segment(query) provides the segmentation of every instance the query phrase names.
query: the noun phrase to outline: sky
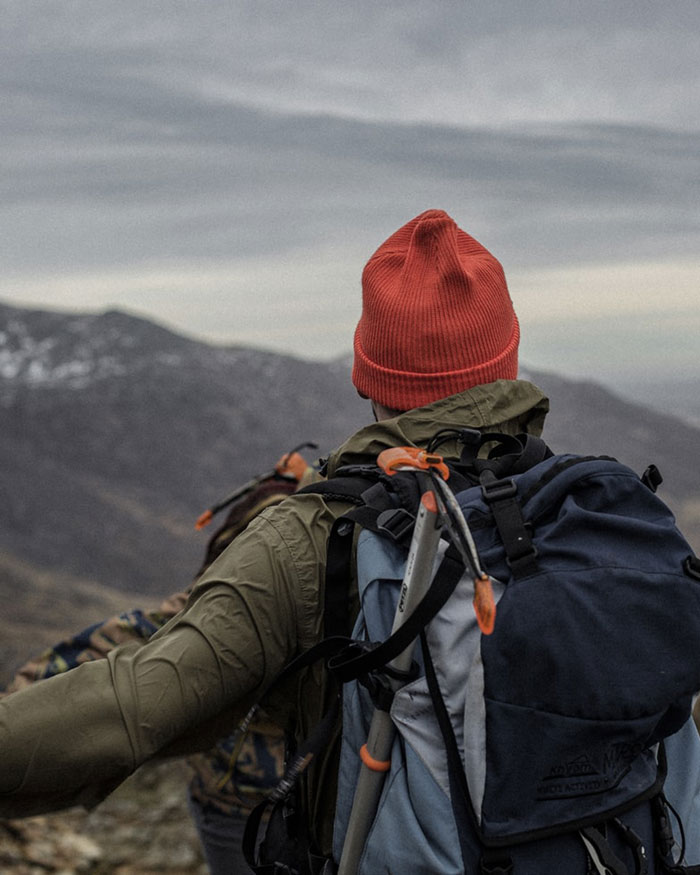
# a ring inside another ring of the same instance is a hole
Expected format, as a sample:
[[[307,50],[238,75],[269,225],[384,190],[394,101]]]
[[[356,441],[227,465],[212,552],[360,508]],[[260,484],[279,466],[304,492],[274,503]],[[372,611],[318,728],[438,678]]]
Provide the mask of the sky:
[[[689,378],[698,376],[700,241],[700,1],[592,0],[584,4],[557,0],[337,2],[333,0],[157,0],[0,0],[0,198],[0,300],[21,306],[90,311],[119,307],[201,339],[326,359],[349,352],[360,308],[360,275],[367,258],[396,228],[427,208],[442,208],[502,261],[522,328],[521,360],[531,366],[602,381]]]

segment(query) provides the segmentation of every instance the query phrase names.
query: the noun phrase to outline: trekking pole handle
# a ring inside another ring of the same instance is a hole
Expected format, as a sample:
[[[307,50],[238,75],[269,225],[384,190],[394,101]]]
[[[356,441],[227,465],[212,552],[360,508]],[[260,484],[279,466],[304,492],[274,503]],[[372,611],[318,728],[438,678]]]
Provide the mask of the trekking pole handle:
[[[427,591],[433,575],[434,563],[441,531],[441,524],[434,492],[426,491],[422,494],[416,521],[414,535],[407,559],[406,566],[392,627],[391,634],[395,633],[412,613]],[[390,667],[400,672],[405,672],[410,670],[414,645],[412,644],[389,663]]]

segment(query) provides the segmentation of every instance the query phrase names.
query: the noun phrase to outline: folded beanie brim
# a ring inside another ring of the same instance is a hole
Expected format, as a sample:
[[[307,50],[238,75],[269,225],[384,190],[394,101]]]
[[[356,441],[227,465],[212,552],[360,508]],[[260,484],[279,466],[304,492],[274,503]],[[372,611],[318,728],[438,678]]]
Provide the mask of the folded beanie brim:
[[[473,366],[455,370],[432,373],[391,369],[371,360],[365,353],[362,347],[359,325],[355,333],[352,381],[359,393],[391,409],[406,410],[428,404],[440,398],[452,395],[476,385],[489,383],[499,379],[516,379],[518,371],[518,354],[520,331],[517,316],[513,315],[513,329],[509,343],[498,355],[489,361]]]

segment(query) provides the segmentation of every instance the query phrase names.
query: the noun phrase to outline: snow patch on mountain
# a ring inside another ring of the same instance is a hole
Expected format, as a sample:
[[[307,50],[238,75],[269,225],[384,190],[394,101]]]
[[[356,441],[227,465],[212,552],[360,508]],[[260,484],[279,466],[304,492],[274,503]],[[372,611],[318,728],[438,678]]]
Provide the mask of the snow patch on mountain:
[[[22,313],[0,306],[0,381],[30,388],[53,388],[84,389],[92,383],[129,374],[147,367],[158,365],[168,368],[179,368],[184,358],[175,350],[164,348],[157,328],[151,345],[134,336],[129,329],[131,321],[134,330],[144,331],[144,325],[123,314],[112,312],[68,318],[40,312]]]
[[[73,388],[83,388],[91,380],[122,375],[127,371],[125,363],[112,354],[100,354],[89,344],[77,344],[70,350],[61,345],[56,337],[36,338],[26,324],[18,320],[11,320],[0,334],[0,378],[10,381],[18,381],[28,386],[40,387],[62,385]]]

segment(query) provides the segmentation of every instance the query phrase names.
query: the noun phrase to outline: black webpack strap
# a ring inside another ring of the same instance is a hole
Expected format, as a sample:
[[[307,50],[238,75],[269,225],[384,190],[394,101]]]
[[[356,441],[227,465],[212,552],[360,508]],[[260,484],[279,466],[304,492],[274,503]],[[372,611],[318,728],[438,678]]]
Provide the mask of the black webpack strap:
[[[342,652],[328,660],[328,667],[337,679],[344,683],[384,667],[416,640],[424,628],[437,614],[452,594],[464,572],[464,566],[456,550],[451,546],[447,551],[428,590],[414,610],[395,633],[372,649],[356,655],[357,650],[351,650],[350,655]]]
[[[350,572],[352,557],[354,523],[341,516],[334,522],[328,542],[324,591],[324,634],[325,638],[346,635],[350,632],[348,627],[351,620],[349,613]]]
[[[389,479],[376,467],[356,466],[341,470],[340,476],[305,487],[298,494],[312,493],[321,495],[327,501],[337,500],[351,503],[356,506],[337,519],[333,525],[328,539],[324,593],[324,636],[329,637],[348,635],[350,622],[349,599],[352,563],[352,554],[355,525],[400,542],[407,541],[412,533],[415,515],[420,496],[414,477],[397,475]]]
[[[518,578],[537,571],[536,551],[529,531],[524,520],[515,481],[511,478],[497,479],[491,470],[486,470],[481,474],[482,496],[491,509],[495,523],[504,546],[508,564],[514,577]]]
[[[509,477],[526,471],[553,455],[552,451],[543,439],[522,432],[516,436],[493,432],[484,432],[479,435],[479,439],[466,444],[461,457],[461,462],[478,474],[487,469],[492,471],[497,478]],[[478,458],[481,447],[492,444],[487,458]]]
[[[469,834],[468,824],[476,822],[471,802],[465,773],[451,721],[440,689],[431,654],[428,647],[426,635],[422,632],[420,638],[427,684],[442,736],[447,756],[450,796],[460,847],[464,872],[470,871]]]
[[[353,473],[312,484],[299,490],[297,494],[319,494],[327,501],[340,501],[354,504],[355,508],[338,518],[333,525],[328,539],[324,593],[324,638],[348,635],[349,631],[349,597],[353,540],[355,522],[375,522],[378,511],[367,511],[366,496],[379,476],[378,468],[361,468],[361,473]]]

